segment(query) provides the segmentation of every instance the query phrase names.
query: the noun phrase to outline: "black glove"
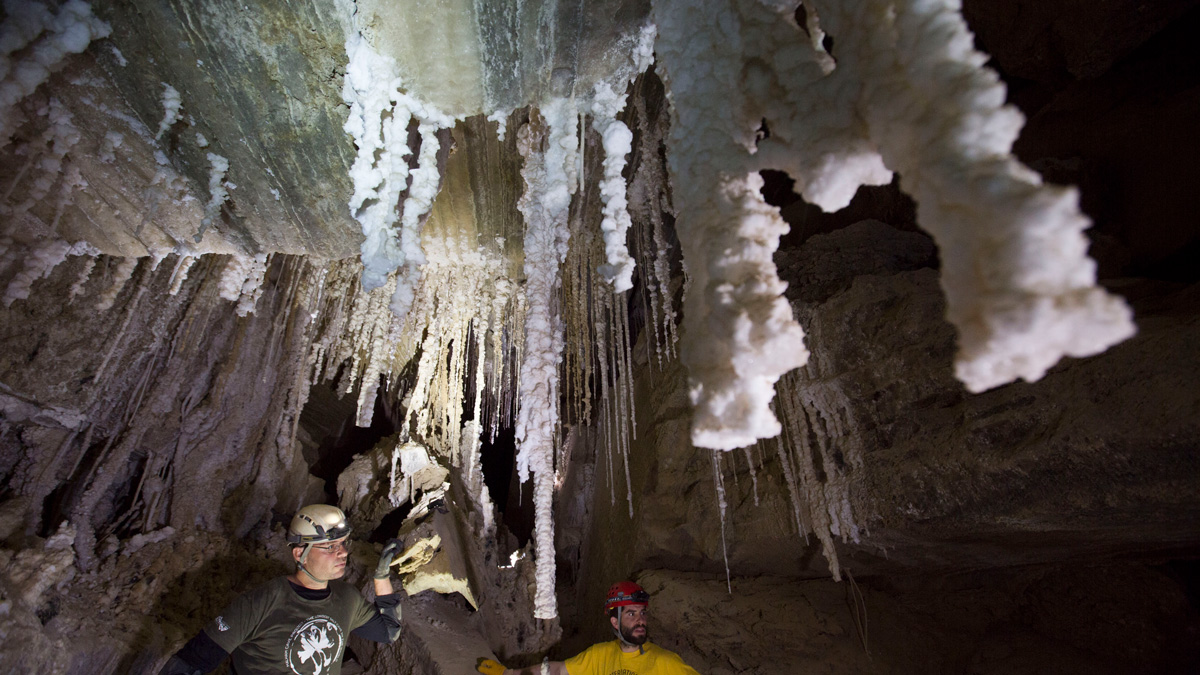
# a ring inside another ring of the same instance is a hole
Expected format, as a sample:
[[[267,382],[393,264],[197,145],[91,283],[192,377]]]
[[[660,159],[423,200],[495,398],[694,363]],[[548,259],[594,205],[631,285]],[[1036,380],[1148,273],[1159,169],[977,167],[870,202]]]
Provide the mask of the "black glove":
[[[390,567],[393,560],[401,551],[402,543],[400,539],[391,539],[385,546],[382,552],[374,573],[374,579],[386,579],[390,578]]]

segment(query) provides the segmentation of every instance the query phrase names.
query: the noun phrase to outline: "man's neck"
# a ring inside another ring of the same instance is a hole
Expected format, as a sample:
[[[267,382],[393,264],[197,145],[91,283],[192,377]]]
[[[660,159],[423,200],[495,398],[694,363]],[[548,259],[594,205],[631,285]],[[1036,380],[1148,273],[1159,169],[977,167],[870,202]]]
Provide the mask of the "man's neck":
[[[297,585],[314,590],[321,590],[326,589],[328,585],[328,581],[322,581],[313,577],[305,570],[301,569],[288,577],[289,580]]]

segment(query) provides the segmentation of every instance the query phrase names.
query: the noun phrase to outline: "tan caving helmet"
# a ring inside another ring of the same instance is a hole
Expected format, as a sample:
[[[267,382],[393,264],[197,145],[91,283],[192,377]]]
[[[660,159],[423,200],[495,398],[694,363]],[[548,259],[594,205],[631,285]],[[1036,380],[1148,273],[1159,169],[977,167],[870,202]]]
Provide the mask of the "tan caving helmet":
[[[321,582],[328,581],[316,578],[305,566],[312,545],[342,539],[350,535],[351,529],[344,513],[336,507],[323,504],[315,504],[303,507],[295,514],[288,529],[287,541],[294,546],[302,546],[303,550],[297,562],[299,569],[312,579]]]
[[[337,540],[349,536],[352,531],[344,513],[336,507],[323,504],[315,504],[302,507],[294,516],[288,529],[287,542],[296,545],[306,545]]]

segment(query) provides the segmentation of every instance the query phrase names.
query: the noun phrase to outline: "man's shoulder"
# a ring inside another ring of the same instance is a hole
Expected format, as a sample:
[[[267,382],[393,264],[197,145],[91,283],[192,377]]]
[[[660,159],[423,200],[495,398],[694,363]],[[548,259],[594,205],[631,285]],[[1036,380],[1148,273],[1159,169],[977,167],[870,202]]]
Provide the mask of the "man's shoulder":
[[[655,644],[648,642],[644,645],[648,648],[646,652],[654,654],[655,662],[661,665],[657,667],[669,667],[665,664],[670,664],[669,668],[674,672],[695,674],[696,670],[689,665],[683,658],[673,651]]]
[[[281,575],[261,583],[241,593],[238,597],[247,600],[259,600],[275,596],[288,587],[287,577]]]
[[[332,596],[337,597],[347,597],[351,596],[361,598],[362,594],[358,588],[348,582],[340,580],[332,580],[328,582],[328,587]]]
[[[656,658],[669,660],[684,663],[682,658],[676,653],[666,648],[651,642],[647,642],[645,646],[647,648],[646,651],[654,654]]]

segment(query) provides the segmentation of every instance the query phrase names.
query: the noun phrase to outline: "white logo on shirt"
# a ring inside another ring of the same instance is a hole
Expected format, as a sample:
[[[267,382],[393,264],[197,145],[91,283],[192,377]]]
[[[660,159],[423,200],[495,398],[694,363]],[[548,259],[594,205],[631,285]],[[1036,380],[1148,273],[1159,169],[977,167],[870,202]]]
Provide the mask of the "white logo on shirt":
[[[308,619],[296,627],[289,638],[285,651],[288,666],[292,672],[301,675],[323,675],[329,671],[330,666],[341,659],[343,644],[343,636],[341,626],[329,616],[317,615]]]
[[[229,630],[229,626],[223,621],[223,616],[219,616],[216,618],[216,622],[218,630],[222,632]]]

